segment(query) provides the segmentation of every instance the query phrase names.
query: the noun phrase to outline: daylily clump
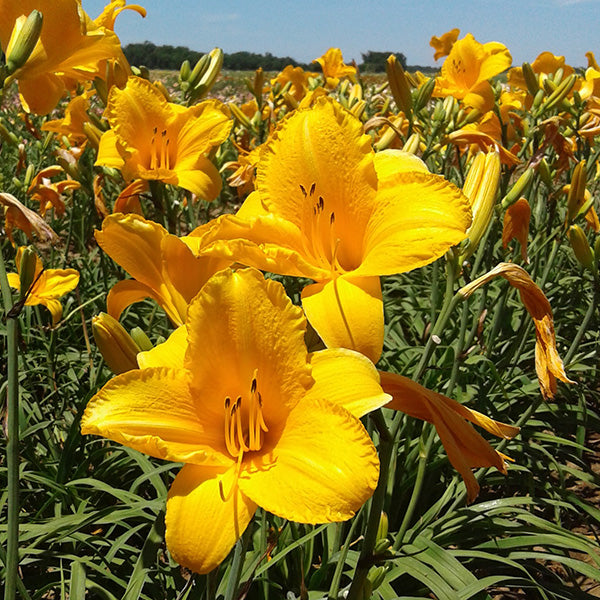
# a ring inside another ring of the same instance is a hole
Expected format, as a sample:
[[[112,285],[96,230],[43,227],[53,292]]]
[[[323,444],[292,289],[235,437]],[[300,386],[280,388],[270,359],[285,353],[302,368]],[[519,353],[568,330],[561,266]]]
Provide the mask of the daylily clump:
[[[166,540],[169,551],[179,563],[199,573],[208,573],[224,559],[250,522],[258,506],[284,518],[308,524],[347,520],[370,497],[378,481],[378,460],[376,451],[358,417],[388,402],[390,397],[381,390],[376,370],[362,355],[348,351],[330,350],[308,355],[304,342],[306,323],[301,309],[292,305],[280,284],[265,280],[256,270],[223,271],[214,276],[190,305],[185,325],[176,331],[165,344],[137,357],[142,368],[115,377],[90,401],[82,419],[82,433],[104,436],[155,457],[185,463],[168,492],[166,519]]]

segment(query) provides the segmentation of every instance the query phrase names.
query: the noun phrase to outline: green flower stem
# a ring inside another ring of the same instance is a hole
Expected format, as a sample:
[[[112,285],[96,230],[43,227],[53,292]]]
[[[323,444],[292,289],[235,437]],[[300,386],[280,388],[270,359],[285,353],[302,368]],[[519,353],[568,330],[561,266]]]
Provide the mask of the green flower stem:
[[[8,500],[7,529],[7,547],[5,567],[5,587],[4,600],[14,600],[18,576],[19,512],[19,443],[18,390],[17,318],[8,316],[10,311],[13,307],[11,292],[7,277],[3,254],[0,249],[0,284],[4,307],[4,316],[6,320],[7,354],[7,431],[6,457]]]
[[[598,281],[594,280],[594,292],[592,298],[585,315],[568,350],[564,360],[565,365],[569,364],[579,347],[579,345],[583,336],[587,330],[591,320],[595,312],[598,303],[599,289]]]
[[[369,515],[361,551],[357,566],[347,598],[349,600],[361,600],[365,581],[375,558],[373,554],[377,540],[377,533],[386,495],[390,462],[394,446],[394,439],[390,434],[381,411],[377,410],[370,415],[378,429],[380,437],[379,448],[380,470],[378,484],[371,500]]]
[[[424,423],[419,443],[419,458],[415,482],[409,503],[396,537],[393,546],[394,551],[398,551],[404,540],[405,534],[409,526],[418,503],[424,482],[429,454],[435,434],[435,429],[428,423]]]
[[[236,598],[236,594],[240,586],[240,580],[246,551],[250,535],[251,527],[248,526],[243,534],[236,543],[234,553],[233,559],[230,570],[225,595],[225,600],[233,600]]]

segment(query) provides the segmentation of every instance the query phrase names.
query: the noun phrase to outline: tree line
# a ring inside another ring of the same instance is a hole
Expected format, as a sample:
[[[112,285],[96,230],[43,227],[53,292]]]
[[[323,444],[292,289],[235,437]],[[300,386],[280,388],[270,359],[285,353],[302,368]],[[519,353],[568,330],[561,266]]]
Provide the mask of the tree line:
[[[148,41],[126,45],[123,50],[126,57],[130,64],[137,66],[144,66],[150,69],[178,70],[184,60],[188,60],[192,67],[204,53],[181,46],[162,45],[158,46]],[[262,54],[245,51],[224,54],[223,68],[227,70],[253,70],[260,68],[266,71],[280,71],[288,65],[299,66],[306,70],[318,70],[318,65],[314,63],[303,63],[295,60],[290,57],[278,57],[268,52]],[[387,57],[393,52],[383,52],[369,51],[361,54],[363,62],[358,65],[360,72],[385,72],[385,65]],[[406,68],[406,57],[401,53],[394,53],[401,64]]]

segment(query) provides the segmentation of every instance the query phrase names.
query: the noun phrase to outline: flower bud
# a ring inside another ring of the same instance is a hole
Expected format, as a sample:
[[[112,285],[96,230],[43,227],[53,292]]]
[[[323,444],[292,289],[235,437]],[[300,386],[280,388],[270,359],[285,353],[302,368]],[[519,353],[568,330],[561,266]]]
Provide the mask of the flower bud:
[[[552,109],[561,103],[566,97],[576,83],[577,78],[576,74],[572,74],[564,79],[549,96],[547,100],[542,106],[540,112],[545,112]]]
[[[6,50],[6,67],[8,74],[11,74],[24,65],[30,56],[38,42],[40,34],[42,29],[43,17],[42,13],[37,10],[33,10],[28,17],[21,16],[15,23],[13,31]]]
[[[433,77],[428,80],[420,87],[418,91],[413,105],[414,107],[414,111],[417,112],[424,108],[430,100],[435,87],[435,78]]]
[[[548,163],[544,157],[538,164],[538,172],[542,180],[547,187],[551,188],[553,184],[553,180]]]
[[[386,61],[386,70],[391,92],[397,106],[406,116],[410,118],[412,111],[412,98],[409,84],[403,67],[394,54],[391,54]]]
[[[471,226],[467,231],[468,243],[460,254],[463,261],[473,254],[486,230],[492,218],[499,183],[501,166],[499,154],[495,152],[490,153],[479,153],[475,158],[467,174],[463,188],[463,192],[470,202],[473,219]]]
[[[524,62],[522,65],[522,71],[528,91],[531,96],[535,96],[539,89],[539,85],[537,77],[530,63]]]
[[[189,79],[191,74],[191,66],[189,60],[185,59],[182,63],[180,68],[180,72],[179,76],[180,82],[188,82]]]
[[[415,132],[408,138],[402,150],[411,154],[416,154],[419,148],[420,144],[420,138],[419,133]]]
[[[578,261],[583,267],[594,271],[595,264],[594,253],[591,248],[586,236],[582,229],[577,225],[571,225],[568,233],[571,246]]]
[[[101,313],[92,319],[92,332],[97,345],[107,365],[116,375],[124,372],[138,368],[136,357],[141,350],[124,328],[119,322],[109,315],[105,313]]]
[[[34,283],[36,274],[36,267],[39,260],[35,251],[31,245],[20,249],[17,258],[19,263],[18,267],[20,283],[20,300],[25,299],[31,287]]]
[[[131,337],[134,341],[141,351],[149,351],[154,347],[152,343],[144,331],[139,327],[134,327],[130,332]]]
[[[367,575],[367,579],[370,584],[371,593],[380,586],[383,582],[385,578],[387,571],[387,567],[383,565],[381,566],[372,566]]]
[[[586,165],[586,161],[582,160],[574,167],[570,185],[568,189],[567,204],[567,209],[566,224],[570,225],[577,216],[585,201],[585,197],[587,178]]]
[[[505,210],[512,204],[518,200],[524,193],[524,192],[533,179],[534,171],[533,167],[528,167],[511,188],[502,201],[502,209]]]

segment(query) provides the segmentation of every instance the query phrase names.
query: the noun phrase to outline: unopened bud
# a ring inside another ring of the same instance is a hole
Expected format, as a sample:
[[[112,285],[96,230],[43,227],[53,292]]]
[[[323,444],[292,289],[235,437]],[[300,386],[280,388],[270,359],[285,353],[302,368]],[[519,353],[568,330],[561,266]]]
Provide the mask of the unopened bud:
[[[191,74],[191,66],[189,60],[185,59],[181,64],[179,76],[180,82],[188,82],[189,79]]]
[[[371,593],[379,587],[384,582],[385,576],[387,572],[387,567],[382,565],[383,566],[372,566],[367,575],[367,579],[370,583]]]
[[[512,204],[518,200],[521,196],[525,195],[524,192],[531,182],[534,175],[534,170],[532,167],[528,167],[511,188],[502,201],[502,209],[505,210]]]
[[[540,88],[537,77],[530,63],[524,62],[522,65],[522,71],[523,75],[528,91],[531,96],[535,96]]]
[[[252,125],[247,115],[234,103],[228,103],[228,106],[231,112],[237,121],[248,129],[252,129]]]
[[[30,163],[29,163],[26,170],[23,183],[24,187],[29,187],[33,179],[35,172],[35,168],[34,164]]]
[[[547,187],[551,188],[553,184],[553,180],[548,163],[545,158],[542,158],[538,165],[538,172],[542,180]]]
[[[24,299],[34,283],[36,275],[36,268],[39,260],[35,251],[31,246],[19,248],[17,259],[20,283],[20,300]]]
[[[426,106],[430,99],[433,93],[435,86],[435,78],[432,77],[425,82],[419,89],[416,96],[413,104],[415,113],[419,111]]]
[[[576,74],[573,73],[562,81],[561,83],[548,98],[541,108],[541,112],[545,112],[554,108],[566,97],[576,83],[577,78]]]
[[[410,89],[410,85],[408,81],[403,67],[394,54],[391,54],[386,61],[386,70],[391,92],[398,108],[409,118],[412,116],[412,98]]]
[[[579,263],[585,268],[593,270],[595,264],[594,255],[586,236],[582,229],[577,225],[571,225],[568,232],[570,244]]]
[[[202,57],[190,75],[190,84],[193,88],[192,95],[194,99],[198,99],[206,95],[213,85],[220,72],[223,62],[224,56],[223,51],[219,48],[215,48],[209,54]],[[205,57],[209,57],[207,61],[204,61]],[[199,69],[195,68],[201,65]]]
[[[420,138],[419,133],[415,132],[408,138],[405,144],[402,149],[406,152],[412,154],[416,154],[419,148],[420,144]]]
[[[16,20],[13,31],[6,50],[6,67],[8,74],[12,74],[26,63],[38,42],[42,28],[43,20],[43,16],[41,12],[37,10],[33,10],[28,17],[21,16]]]
[[[581,208],[585,201],[585,196],[587,180],[586,161],[582,159],[574,168],[570,184],[568,189],[567,204],[567,209],[566,224],[570,225],[579,213]]]
[[[539,89],[537,93],[535,94],[532,106],[533,109],[537,109],[542,103],[545,96],[545,93],[543,89]]]
[[[0,138],[5,142],[10,145],[14,146],[18,145],[19,141],[15,134],[11,131],[7,129],[0,119]]]
[[[89,122],[84,122],[82,128],[91,146],[96,150],[99,148],[100,139],[102,135],[102,133],[96,126]]]
[[[92,332],[97,345],[106,363],[113,373],[118,374],[138,368],[136,357],[141,350],[124,328],[116,319],[105,313],[101,313],[92,319]]]
[[[144,331],[139,327],[135,327],[129,332],[132,338],[141,351],[148,351],[154,348],[152,343]]]
[[[473,221],[467,232],[468,242],[461,253],[461,259],[465,260],[472,255],[488,227],[492,217],[499,183],[501,166],[499,154],[495,152],[489,153],[479,153],[475,158],[467,174],[463,188],[463,193],[469,200],[473,217]]]

